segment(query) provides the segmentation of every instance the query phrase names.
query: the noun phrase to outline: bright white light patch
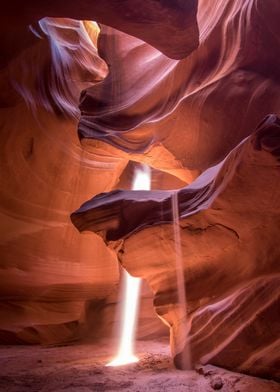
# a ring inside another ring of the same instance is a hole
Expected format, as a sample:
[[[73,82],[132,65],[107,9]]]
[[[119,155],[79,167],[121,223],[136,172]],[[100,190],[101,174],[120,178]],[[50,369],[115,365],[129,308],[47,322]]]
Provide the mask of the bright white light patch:
[[[132,187],[133,190],[150,190],[151,188],[151,173],[150,168],[146,165],[141,165],[141,167],[137,169],[136,169]]]
[[[139,361],[138,358],[133,354],[134,348],[135,333],[139,302],[140,291],[141,285],[141,279],[132,277],[124,270],[124,283],[125,287],[124,296],[124,307],[122,310],[122,315],[121,338],[120,343],[118,351],[117,357],[112,360],[107,366],[119,366]]]
[[[120,343],[117,356],[105,366],[119,366],[137,362],[139,359],[134,354],[134,347],[136,323],[137,319],[141,285],[141,279],[130,276],[125,270],[124,273],[124,303],[122,311],[122,319]],[[151,175],[149,167],[142,165],[141,168],[136,170],[132,188],[134,190],[150,190],[151,184]]]

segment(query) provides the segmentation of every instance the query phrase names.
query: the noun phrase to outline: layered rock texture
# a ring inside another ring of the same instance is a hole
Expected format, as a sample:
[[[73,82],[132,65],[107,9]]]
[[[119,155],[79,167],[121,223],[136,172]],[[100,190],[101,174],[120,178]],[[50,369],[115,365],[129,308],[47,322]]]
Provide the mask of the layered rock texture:
[[[90,41],[84,23],[67,20],[57,21],[49,19],[41,22],[47,38],[38,40],[37,46],[27,50],[5,70],[2,81],[11,83],[1,94],[6,103],[1,110],[1,290],[1,342],[37,342],[52,343],[75,338],[79,332],[80,322],[84,316],[85,301],[92,299],[102,300],[118,282],[119,274],[115,258],[97,237],[93,241],[91,236],[80,238],[69,221],[69,211],[73,208],[95,189],[99,191],[110,190],[115,181],[116,174],[124,165],[121,159],[112,164],[104,158],[90,155],[81,149],[76,134],[77,122],[73,116],[77,109],[80,87],[94,83],[106,74],[107,67],[98,56],[94,43]],[[81,57],[88,62],[87,68],[76,60]],[[66,119],[62,111],[71,113],[72,118]],[[96,178],[89,176],[92,171],[96,172]],[[70,81],[70,87],[65,82],[64,77]],[[97,182],[98,177],[103,179],[102,184]],[[15,92],[21,92],[23,99]],[[58,61],[63,54],[63,62]]]
[[[115,254],[109,250],[98,236],[89,235],[81,237],[70,221],[70,213],[85,200],[95,194],[113,189],[119,181],[124,187],[129,186],[131,171],[130,166],[125,170],[129,160],[127,156],[109,152],[102,146],[85,150],[80,144],[77,133],[80,91],[99,82],[108,74],[107,64],[99,57],[96,47],[99,29],[95,23],[64,19],[44,18],[36,27],[37,41],[18,55],[1,73],[1,191],[1,237],[0,244],[1,262],[0,277],[1,281],[0,296],[0,342],[5,343],[34,343],[55,344],[91,337],[110,336],[114,330],[116,304],[119,299],[120,268]],[[151,291],[145,286],[143,290],[141,309],[140,337],[147,337],[157,333],[166,333],[166,329],[156,317],[152,305]]]
[[[200,34],[200,45],[190,56],[180,61],[171,60],[143,42],[111,28],[102,28],[99,40],[99,52],[111,68],[107,78],[100,84],[83,92],[81,99],[81,118],[79,124],[79,133],[81,137],[105,141],[124,151],[139,153],[148,152],[148,156],[153,156],[155,147],[166,150],[176,158],[182,166],[195,172],[204,170],[223,159],[230,150],[252,131],[268,113],[278,113],[280,105],[278,90],[280,77],[278,20],[280,13],[277,1],[220,1],[200,0],[197,17]],[[158,162],[159,169],[164,170],[166,165],[155,156],[153,166]]]
[[[279,95],[280,73],[279,24],[280,8],[277,0],[213,0],[115,1],[109,0],[74,3],[57,1],[46,2],[10,3],[1,15],[1,60],[0,83],[1,143],[0,147],[1,189],[0,341],[6,343],[33,343],[58,344],[86,338],[109,336],[118,322],[114,316],[118,295],[121,263],[132,275],[143,277],[147,283],[142,295],[142,310],[139,321],[139,337],[160,336],[165,330],[154,311],[170,329],[172,354],[177,367],[184,367],[183,359],[190,349],[192,362],[208,363],[260,376],[279,378],[279,249],[278,239],[280,227],[279,211],[280,105]],[[135,166],[140,163],[148,164],[152,169],[152,191],[129,191]],[[177,278],[178,260],[182,266],[187,302],[186,310],[178,298]],[[174,207],[178,206],[177,229],[174,224]]]
[[[153,46],[169,57],[176,59],[184,58],[197,48],[199,43],[199,34],[196,15],[198,0],[163,0],[159,1],[149,0],[144,1],[136,0],[122,0],[121,2],[113,0],[96,0],[92,1],[84,0],[78,3],[72,0],[68,2],[66,6],[64,1],[60,0],[44,2],[28,0],[23,4],[20,0],[15,0],[14,2],[8,3],[3,8],[1,14],[1,39],[2,58],[1,63],[6,63],[20,51],[34,42],[32,35],[27,27],[47,16],[58,18],[71,18],[81,20],[92,20],[110,26],[139,38]]]
[[[280,272],[279,258],[280,252],[277,239],[280,234],[279,160],[280,156],[280,119],[275,116],[268,116],[256,132],[239,144],[222,162],[206,171],[190,185],[177,191],[116,191],[98,196],[86,203],[72,215],[72,221],[81,232],[91,230],[112,241],[123,240],[121,246],[117,241],[118,257],[124,267],[132,274],[146,279],[154,292],[154,304],[157,312],[170,327],[172,350],[177,365],[181,366],[184,351],[191,349],[192,361],[210,362],[217,365],[258,375],[279,377],[279,320],[280,298],[279,294]],[[178,288],[176,274],[176,254],[178,248],[175,242],[172,203],[173,196],[178,202],[180,220],[179,224],[181,243],[181,262],[183,267],[189,323],[181,316],[181,304],[178,299]]]

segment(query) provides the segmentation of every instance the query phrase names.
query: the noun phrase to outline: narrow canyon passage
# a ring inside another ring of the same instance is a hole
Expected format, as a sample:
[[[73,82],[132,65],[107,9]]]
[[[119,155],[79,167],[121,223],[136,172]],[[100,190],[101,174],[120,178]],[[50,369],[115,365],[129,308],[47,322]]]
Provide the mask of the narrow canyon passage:
[[[15,0],[2,7],[0,29],[0,328],[0,392],[50,391],[192,391],[259,392],[280,391],[280,248],[278,239],[280,235],[280,0],[99,0],[74,2]],[[126,281],[126,295],[121,287]]]

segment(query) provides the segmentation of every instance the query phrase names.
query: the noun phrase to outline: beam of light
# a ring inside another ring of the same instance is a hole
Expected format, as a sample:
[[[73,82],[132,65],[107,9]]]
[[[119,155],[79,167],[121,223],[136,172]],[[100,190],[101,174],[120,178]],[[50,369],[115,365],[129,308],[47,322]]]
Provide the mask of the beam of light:
[[[128,364],[138,362],[138,358],[134,353],[134,349],[135,333],[137,321],[139,304],[141,285],[141,279],[130,276],[128,272],[124,271],[124,302],[121,317],[122,322],[121,327],[121,334],[117,356],[105,366],[119,366]],[[138,169],[136,169],[132,187],[133,190],[150,190],[151,186],[151,175],[149,167],[143,165]]]
[[[175,255],[176,276],[177,280],[178,300],[180,315],[180,327],[177,332],[180,340],[183,342],[185,341],[186,331],[188,331],[187,308],[187,304],[185,284],[184,269],[183,259],[181,238],[180,229],[180,220],[178,198],[178,194],[176,190],[172,196],[173,226],[174,233]],[[186,343],[183,350],[181,354],[181,362],[183,369],[192,370],[191,361],[191,354],[190,347],[189,343]]]

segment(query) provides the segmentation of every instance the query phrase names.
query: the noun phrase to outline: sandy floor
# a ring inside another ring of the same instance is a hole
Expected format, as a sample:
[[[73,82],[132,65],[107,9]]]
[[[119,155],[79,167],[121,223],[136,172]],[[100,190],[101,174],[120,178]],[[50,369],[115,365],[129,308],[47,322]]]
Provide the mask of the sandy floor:
[[[168,345],[167,341],[157,342],[137,342],[137,352],[140,359],[138,363],[121,367],[105,367],[112,352],[112,344],[103,342],[98,345],[90,344],[63,347],[45,348],[34,346],[0,346],[0,391],[10,392],[49,391],[58,392],[62,391],[85,392],[117,391],[146,392],[150,391],[171,392],[191,391],[206,392],[216,390],[220,390],[224,392],[280,392],[280,384],[234,373],[210,366],[201,367],[195,371],[181,371],[174,368],[170,358]]]

